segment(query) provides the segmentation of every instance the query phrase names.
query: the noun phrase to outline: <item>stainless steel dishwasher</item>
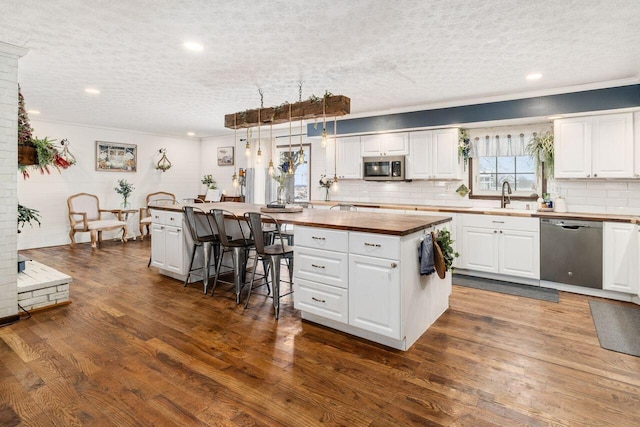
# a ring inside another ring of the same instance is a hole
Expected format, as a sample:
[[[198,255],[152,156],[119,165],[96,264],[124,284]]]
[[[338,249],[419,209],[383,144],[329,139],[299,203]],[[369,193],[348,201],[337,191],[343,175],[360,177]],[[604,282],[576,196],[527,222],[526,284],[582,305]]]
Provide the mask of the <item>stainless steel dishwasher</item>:
[[[540,278],[543,280],[598,289],[602,289],[602,273],[603,251],[602,222],[556,219],[548,219],[542,218],[540,229]]]

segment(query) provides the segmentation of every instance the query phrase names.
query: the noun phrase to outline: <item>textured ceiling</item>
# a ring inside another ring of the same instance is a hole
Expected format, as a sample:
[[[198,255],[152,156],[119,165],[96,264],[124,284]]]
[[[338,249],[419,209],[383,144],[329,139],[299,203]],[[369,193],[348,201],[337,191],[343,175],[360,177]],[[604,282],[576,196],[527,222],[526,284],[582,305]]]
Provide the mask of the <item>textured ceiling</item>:
[[[188,130],[202,136],[226,134],[223,124],[224,114],[260,106],[258,87],[263,90],[265,107],[298,100],[298,81],[303,83],[303,99],[326,91],[351,97],[352,113],[363,114],[487,96],[504,95],[590,83],[639,77],[640,69],[640,0],[551,0],[533,1],[497,0],[367,0],[259,1],[181,0],[0,0],[0,41],[31,49],[19,63],[19,79],[29,108],[42,111],[38,119],[71,122],[184,136]],[[201,53],[186,52],[181,44],[192,39],[205,45]],[[538,81],[526,81],[525,75],[536,70],[545,76]],[[100,95],[85,94],[87,86],[100,89]]]

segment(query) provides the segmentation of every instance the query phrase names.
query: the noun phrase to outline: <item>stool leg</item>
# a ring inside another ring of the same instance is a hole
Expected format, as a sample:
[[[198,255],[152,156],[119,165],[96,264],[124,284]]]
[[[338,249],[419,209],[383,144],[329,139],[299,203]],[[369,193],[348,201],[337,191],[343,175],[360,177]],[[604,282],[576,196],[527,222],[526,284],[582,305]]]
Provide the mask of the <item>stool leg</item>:
[[[214,281],[212,288],[212,293],[211,295],[213,296],[217,283],[221,266],[223,259],[225,251],[223,250],[218,259],[215,272]]]
[[[184,283],[184,287],[186,287],[188,283],[189,278],[191,273],[192,268],[196,250],[197,250],[197,246],[195,245],[194,245],[192,253],[191,260],[189,266],[187,277],[185,279]]]
[[[249,284],[248,294],[246,299],[245,306],[245,310],[248,306],[248,305],[252,290],[255,277],[256,267],[258,258],[258,254],[257,251],[254,260],[254,267],[252,271],[251,278]]]
[[[282,257],[281,255],[270,255],[271,262],[272,276],[273,298],[273,302],[276,321],[279,317],[279,309],[280,303],[279,299],[280,289],[280,264]]]
[[[233,266],[235,271],[234,278],[235,287],[236,295],[236,304],[240,304],[240,294],[246,275],[244,270],[246,266],[246,255],[245,248],[241,247],[233,247]]]
[[[204,289],[203,293],[206,294],[207,292],[209,277],[209,265],[211,253],[212,246],[212,242],[205,242],[202,244],[203,250],[203,285]]]

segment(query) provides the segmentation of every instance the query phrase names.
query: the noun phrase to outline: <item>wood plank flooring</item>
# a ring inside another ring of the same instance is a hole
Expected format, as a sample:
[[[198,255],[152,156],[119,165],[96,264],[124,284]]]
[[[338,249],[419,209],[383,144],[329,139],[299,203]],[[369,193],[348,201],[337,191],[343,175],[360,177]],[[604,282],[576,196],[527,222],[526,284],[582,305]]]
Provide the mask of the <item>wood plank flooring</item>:
[[[71,305],[35,313],[32,318],[0,329],[0,426],[34,425],[201,426],[217,425],[294,426],[334,425],[357,426],[439,425],[474,426],[594,426],[640,426],[640,359],[600,348],[588,306],[588,297],[561,292],[559,304],[454,286],[449,309],[408,352],[397,351],[300,320],[289,299],[282,302],[280,321],[273,319],[271,300],[254,295],[247,310],[235,304],[231,286],[221,285],[215,296],[203,295],[200,282],[185,288],[178,281],[159,275],[155,269],[147,267],[150,241],[104,242],[98,251],[85,244],[24,251],[27,256],[72,276]]]

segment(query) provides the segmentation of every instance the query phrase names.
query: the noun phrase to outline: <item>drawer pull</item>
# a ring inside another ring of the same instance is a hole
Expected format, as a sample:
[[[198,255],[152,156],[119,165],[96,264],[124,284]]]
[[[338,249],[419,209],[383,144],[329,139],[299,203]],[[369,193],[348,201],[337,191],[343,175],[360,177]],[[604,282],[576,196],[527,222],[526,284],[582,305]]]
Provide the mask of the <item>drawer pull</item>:
[[[312,300],[318,302],[322,303],[326,303],[326,301],[325,300],[314,297],[312,297]]]
[[[170,221],[175,221],[175,218],[171,217],[170,216]]]
[[[365,247],[366,246],[373,247],[381,247],[381,245],[379,244],[364,242]]]
[[[397,267],[397,263],[393,262],[392,262],[390,266],[392,267],[390,268],[395,268]]]
[[[325,269],[325,266],[321,265],[311,264],[312,267],[321,269]]]
[[[320,237],[312,236],[312,239],[317,240],[321,240],[323,241],[327,239],[323,237]]]
[[[495,221],[495,220],[491,222],[498,224],[502,224],[505,222],[503,221]]]

